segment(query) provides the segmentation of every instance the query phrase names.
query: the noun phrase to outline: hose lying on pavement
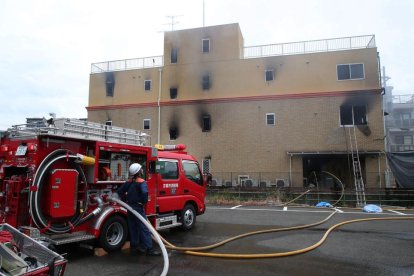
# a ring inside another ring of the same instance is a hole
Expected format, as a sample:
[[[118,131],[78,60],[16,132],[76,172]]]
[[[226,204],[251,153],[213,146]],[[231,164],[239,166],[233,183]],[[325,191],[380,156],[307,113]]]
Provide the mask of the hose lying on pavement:
[[[331,232],[337,228],[344,225],[353,223],[370,221],[389,220],[414,220],[414,217],[409,217],[403,216],[405,217],[399,217],[377,218],[372,218],[358,219],[350,220],[338,223],[329,228],[318,242],[312,245],[302,249],[291,251],[260,254],[240,254],[218,253],[201,252],[193,251],[184,251],[185,254],[197,256],[210,257],[222,258],[241,259],[247,259],[270,258],[290,256],[301,254],[308,252],[320,246],[324,243]]]
[[[186,251],[185,253],[193,251],[199,251],[211,249],[215,248],[235,240],[249,236],[254,235],[267,233],[276,232],[295,230],[303,229],[319,225],[327,221],[334,215],[339,211],[336,211],[331,213],[328,217],[321,221],[310,224],[290,227],[269,229],[251,232],[232,237],[215,244],[210,245],[201,247],[178,247],[172,244],[163,238],[161,237],[162,241],[165,243],[167,248],[172,250],[181,251]]]

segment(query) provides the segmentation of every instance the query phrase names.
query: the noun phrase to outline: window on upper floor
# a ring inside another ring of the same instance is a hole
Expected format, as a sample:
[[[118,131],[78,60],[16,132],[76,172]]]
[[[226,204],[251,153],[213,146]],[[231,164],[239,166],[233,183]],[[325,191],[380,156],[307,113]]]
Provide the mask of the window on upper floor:
[[[202,52],[205,53],[209,53],[210,51],[210,39],[202,39]]]
[[[176,127],[170,127],[169,132],[170,140],[172,141],[177,139],[178,135],[178,128]]]
[[[340,106],[340,125],[343,126],[364,125],[368,124],[367,123],[366,110],[366,106],[364,105],[342,105],[344,106]]]
[[[146,130],[150,130],[151,126],[151,120],[149,119],[144,119],[143,122],[143,129]]]
[[[173,47],[171,50],[171,63],[177,63],[178,57],[178,49]]]
[[[211,128],[211,119],[210,115],[204,115],[202,118],[202,132],[210,132]]]
[[[114,93],[115,80],[114,73],[112,72],[107,72],[105,75],[105,80],[106,92],[106,96],[109,97],[113,97]]]
[[[150,91],[151,89],[151,80],[145,80],[144,83],[144,90],[146,91]]]
[[[178,94],[178,88],[174,87],[172,88],[170,88],[170,99],[176,99]]]
[[[275,125],[275,113],[266,113],[266,125]]]
[[[112,126],[112,120],[107,120],[105,123],[106,126]]]
[[[203,76],[202,79],[202,88],[203,90],[207,90],[210,89],[211,85],[210,75],[208,74],[207,74]]]
[[[341,64],[337,65],[337,79],[340,80],[354,80],[363,79],[365,78],[364,69],[364,64],[360,63],[356,63],[358,64]]]
[[[274,79],[274,71],[273,69],[271,70],[265,70],[265,80],[266,82],[273,81]]]

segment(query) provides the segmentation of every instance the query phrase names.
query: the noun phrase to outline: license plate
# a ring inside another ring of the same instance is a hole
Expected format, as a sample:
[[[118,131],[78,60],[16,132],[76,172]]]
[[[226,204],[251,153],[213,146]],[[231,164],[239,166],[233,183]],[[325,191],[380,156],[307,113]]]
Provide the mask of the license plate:
[[[23,156],[25,155],[27,150],[27,146],[22,146],[22,145],[17,148],[15,156]]]

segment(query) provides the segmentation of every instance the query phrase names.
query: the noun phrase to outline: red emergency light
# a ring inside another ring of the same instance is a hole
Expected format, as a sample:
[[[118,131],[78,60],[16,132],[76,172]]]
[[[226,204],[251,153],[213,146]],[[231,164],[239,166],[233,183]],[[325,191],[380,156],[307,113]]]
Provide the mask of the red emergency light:
[[[154,147],[161,151],[182,151],[186,149],[186,145],[182,144],[172,145],[164,145],[156,144]]]

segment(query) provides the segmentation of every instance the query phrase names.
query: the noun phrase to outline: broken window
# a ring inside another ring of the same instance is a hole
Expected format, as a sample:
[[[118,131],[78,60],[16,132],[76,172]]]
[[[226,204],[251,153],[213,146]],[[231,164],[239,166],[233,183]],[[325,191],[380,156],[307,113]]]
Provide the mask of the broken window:
[[[144,90],[146,91],[150,91],[151,89],[151,80],[145,80],[144,83]]]
[[[170,88],[170,99],[175,99],[177,98],[178,90],[177,88]]]
[[[172,48],[171,51],[171,63],[177,63],[178,57],[178,49],[176,48]]]
[[[211,86],[210,81],[210,75],[207,74],[203,76],[202,79],[202,86],[203,90],[207,90],[210,89]]]
[[[274,70],[265,70],[265,80],[266,82],[274,80]]]
[[[202,119],[202,132],[209,132],[211,129],[211,119],[210,115],[204,115]]]
[[[275,125],[275,113],[266,113],[266,125]]]
[[[151,120],[149,119],[144,119],[143,122],[143,129],[146,130],[150,130],[151,122]]]
[[[112,120],[107,120],[105,123],[106,126],[112,126]]]
[[[106,95],[108,97],[113,97],[114,93],[114,89],[115,83],[114,73],[112,72],[107,72],[105,75]]]
[[[205,53],[209,53],[210,51],[210,39],[202,39],[202,52]]]
[[[349,125],[365,125],[367,124],[366,113],[366,106],[365,106],[364,106],[342,105],[344,106],[340,106],[340,123],[342,126]]]
[[[364,66],[361,62],[361,64],[343,64],[337,65],[337,76],[338,80],[343,80],[360,79],[364,79]]]

